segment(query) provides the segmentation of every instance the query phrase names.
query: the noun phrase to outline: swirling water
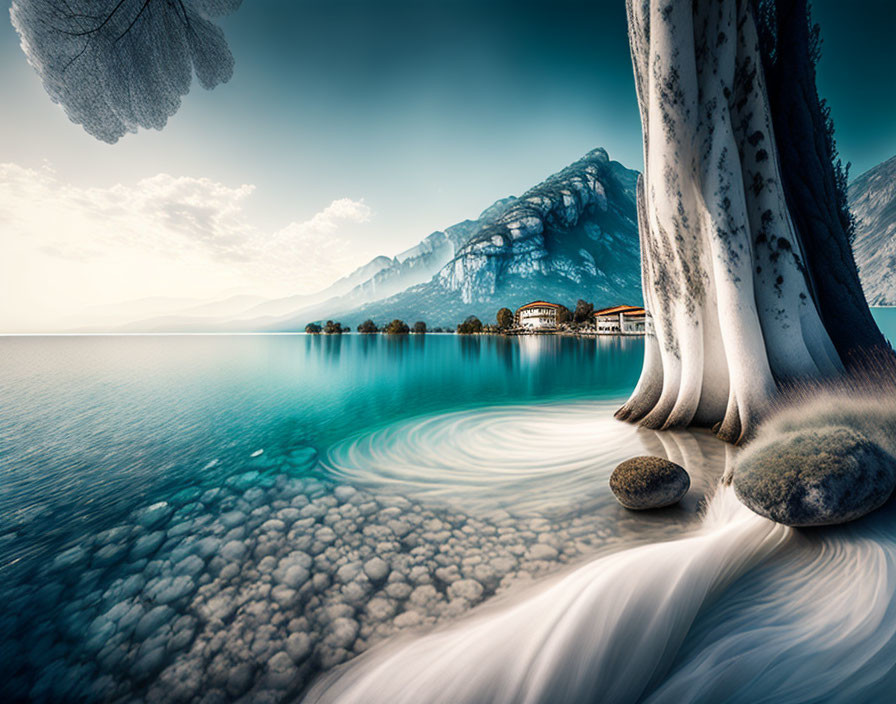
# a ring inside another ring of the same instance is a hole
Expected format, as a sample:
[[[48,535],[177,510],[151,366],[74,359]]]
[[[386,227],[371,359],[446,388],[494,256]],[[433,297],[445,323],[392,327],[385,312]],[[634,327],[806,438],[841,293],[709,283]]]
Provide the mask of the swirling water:
[[[0,594],[8,609],[0,618],[0,692],[5,700],[172,701],[285,701],[306,694],[310,701],[669,701],[885,701],[896,659],[896,541],[891,507],[851,527],[814,532],[786,530],[752,514],[717,484],[732,451],[703,433],[651,433],[611,420],[611,411],[634,384],[640,367],[640,340],[429,338],[264,336],[252,337],[17,338],[0,340],[0,558],[4,574]],[[677,508],[632,515],[614,503],[605,482],[617,461],[644,452],[665,456],[689,468],[693,490]],[[896,319],[884,311],[883,329]]]

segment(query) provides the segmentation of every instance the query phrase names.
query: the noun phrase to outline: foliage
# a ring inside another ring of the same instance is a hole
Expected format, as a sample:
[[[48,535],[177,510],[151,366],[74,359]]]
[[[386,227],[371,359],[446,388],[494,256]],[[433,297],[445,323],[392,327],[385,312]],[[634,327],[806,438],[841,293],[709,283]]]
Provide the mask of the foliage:
[[[753,4],[763,61],[767,69],[779,63],[779,45],[782,40],[779,25],[781,17],[795,12],[790,6],[796,6],[796,14],[804,14],[808,35],[807,48],[810,77],[813,89],[816,81],[816,67],[822,55],[822,44],[821,27],[812,20],[811,8],[805,0],[753,0]],[[849,209],[847,192],[849,177],[850,163],[844,164],[839,155],[835,137],[835,128],[829,105],[825,99],[819,97],[817,93],[813,96],[804,96],[810,107],[817,111],[817,117],[823,125],[823,140],[826,159],[830,162],[833,174],[834,202],[840,223],[850,242],[854,242],[856,227],[855,217]],[[783,72],[785,79],[791,80],[792,69],[785,66]],[[775,74],[768,74],[766,80],[775,81]]]
[[[312,322],[305,325],[305,332],[311,334],[316,334],[321,333],[322,329],[321,325],[317,323]]]
[[[562,305],[560,305],[557,312],[557,324],[565,324],[569,323],[572,319],[572,314],[568,308]]]
[[[422,334],[427,332],[427,327],[425,321],[418,321],[414,323],[413,330],[414,333]]]
[[[507,329],[513,326],[514,316],[511,310],[503,306],[497,313],[496,318],[499,328],[503,329]]]
[[[29,63],[34,67],[52,101],[61,104],[69,118],[96,138],[113,144],[127,132],[136,132],[139,127],[161,129],[180,106],[182,97],[189,92],[194,72],[201,86],[210,89],[231,79],[234,62],[221,29],[214,20],[239,8],[241,0],[180,0],[176,2],[155,2],[148,0],[13,0],[10,15]]]
[[[578,299],[573,316],[574,321],[578,324],[587,322],[591,319],[594,308],[593,304],[585,301],[582,299]]]
[[[390,323],[388,325],[384,330],[385,334],[406,334],[410,332],[408,325],[403,321],[399,319],[395,319]]]
[[[462,323],[457,326],[457,334],[474,334],[482,332],[483,326],[480,320],[475,316],[471,315]]]
[[[376,333],[379,331],[376,325],[371,319],[368,319],[363,322],[356,328],[359,333]]]
[[[349,329],[342,326],[341,323],[328,320],[325,325],[323,332],[326,334],[341,334],[345,332],[349,332]]]

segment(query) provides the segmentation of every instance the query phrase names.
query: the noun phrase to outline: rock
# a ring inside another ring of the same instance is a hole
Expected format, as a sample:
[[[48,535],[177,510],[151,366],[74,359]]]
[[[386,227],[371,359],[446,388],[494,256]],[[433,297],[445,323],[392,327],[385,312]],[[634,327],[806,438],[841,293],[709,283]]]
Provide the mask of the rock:
[[[275,688],[282,689],[287,689],[294,681],[298,677],[298,672],[292,659],[286,652],[280,651],[271,658],[268,664],[268,679]]]
[[[377,597],[370,600],[366,607],[366,612],[369,618],[374,621],[384,621],[392,617],[395,611],[395,606],[393,602],[384,598]]]
[[[380,557],[373,557],[364,563],[363,569],[368,578],[375,583],[384,581],[390,572],[388,563]]]
[[[842,426],[830,426],[789,432],[749,446],[737,460],[733,474],[733,485],[737,497],[754,512],[778,522],[792,526],[811,526],[844,523],[860,517],[880,507],[889,497],[896,486],[896,459],[862,433]]]
[[[311,651],[311,643],[310,638],[307,633],[301,632],[291,633],[286,642],[286,651],[295,663],[299,664],[307,658]]]
[[[324,641],[329,647],[347,649],[351,646],[358,634],[358,623],[352,619],[344,617],[338,617],[330,625]]]
[[[143,640],[155,632],[164,624],[166,624],[172,620],[174,616],[174,611],[166,606],[156,606],[142,616],[136,626],[135,637],[139,640]]]
[[[166,536],[164,531],[157,531],[142,536],[137,539],[132,548],[130,554],[130,560],[134,561],[142,558],[151,556],[159,547],[162,543]]]
[[[221,551],[221,556],[229,561],[238,561],[242,560],[246,553],[247,549],[244,543],[234,540],[232,540],[224,545]]]
[[[532,561],[539,560],[556,560],[559,553],[554,547],[544,543],[537,543],[531,547],[527,553],[527,559]]]
[[[168,577],[160,578],[146,588],[145,593],[148,599],[155,603],[164,605],[189,595],[195,590],[195,584],[191,577],[184,575],[180,576],[171,578]]]
[[[448,588],[448,595],[450,599],[461,598],[473,603],[480,599],[484,590],[482,585],[477,581],[470,579],[463,579],[453,582]]]
[[[228,693],[233,697],[237,697],[247,692],[252,683],[252,666],[247,662],[243,662],[235,665],[229,672],[226,687]]]
[[[167,502],[162,501],[136,512],[135,517],[136,523],[144,528],[149,529],[156,527],[168,518],[173,511]]]
[[[662,458],[650,456],[642,456],[626,460],[615,468],[609,480],[610,487],[617,500],[625,507],[632,510],[639,510],[659,508],[676,504],[687,492],[691,483],[688,474],[681,466]]]

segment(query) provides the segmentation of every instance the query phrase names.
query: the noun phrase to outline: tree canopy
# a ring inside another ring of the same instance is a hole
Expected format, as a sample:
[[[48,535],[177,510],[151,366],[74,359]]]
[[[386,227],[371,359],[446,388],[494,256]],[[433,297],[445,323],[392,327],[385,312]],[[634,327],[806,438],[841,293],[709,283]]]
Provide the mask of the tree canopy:
[[[582,299],[578,299],[573,316],[573,321],[579,324],[586,322],[590,319],[594,309],[593,304],[585,301]]]
[[[497,313],[496,318],[498,326],[502,329],[506,329],[512,327],[514,320],[513,312],[509,309],[503,306]]]
[[[475,316],[471,315],[462,323],[457,326],[457,333],[462,334],[473,334],[482,332],[483,326],[481,321]]]
[[[62,106],[70,119],[98,139],[112,144],[128,132],[136,132],[139,127],[161,129],[180,106],[181,98],[189,92],[194,72],[202,88],[210,89],[231,79],[234,62],[223,33],[214,20],[238,9],[242,0],[13,0],[10,15],[29,63],[34,67],[51,99]]]
[[[395,319],[390,323],[388,325],[383,331],[387,334],[406,334],[410,332],[409,326],[403,321],[399,319]]]

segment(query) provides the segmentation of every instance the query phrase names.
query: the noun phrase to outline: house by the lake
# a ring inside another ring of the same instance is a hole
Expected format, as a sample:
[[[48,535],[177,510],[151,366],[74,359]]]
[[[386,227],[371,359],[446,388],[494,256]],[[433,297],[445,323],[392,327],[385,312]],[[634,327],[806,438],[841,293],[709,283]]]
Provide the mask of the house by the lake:
[[[521,307],[516,311],[515,318],[515,322],[517,327],[535,331],[538,330],[548,331],[557,329],[557,321],[560,305],[544,301],[534,301]]]
[[[624,305],[619,305],[594,312],[594,321],[597,334],[618,335],[644,335],[647,325],[647,313],[643,307]]]

